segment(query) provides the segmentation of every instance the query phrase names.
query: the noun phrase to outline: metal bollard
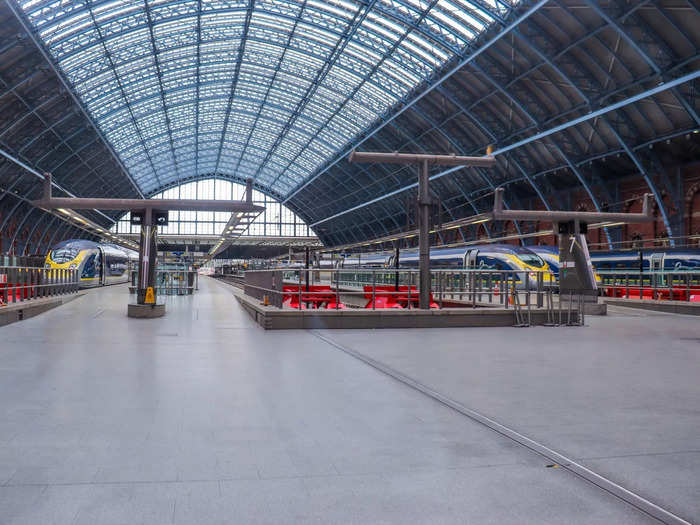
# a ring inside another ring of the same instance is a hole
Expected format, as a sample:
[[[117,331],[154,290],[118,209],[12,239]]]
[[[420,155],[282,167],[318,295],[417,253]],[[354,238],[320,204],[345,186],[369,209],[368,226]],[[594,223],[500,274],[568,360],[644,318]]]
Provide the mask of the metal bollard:
[[[302,286],[301,271],[299,271],[298,276],[298,309],[301,310],[302,308]]]
[[[411,310],[411,288],[413,279],[412,272],[408,274],[409,279],[407,291],[408,297],[408,301],[407,308]]]
[[[336,273],[336,304],[335,306],[336,310],[339,309],[339,277]]]

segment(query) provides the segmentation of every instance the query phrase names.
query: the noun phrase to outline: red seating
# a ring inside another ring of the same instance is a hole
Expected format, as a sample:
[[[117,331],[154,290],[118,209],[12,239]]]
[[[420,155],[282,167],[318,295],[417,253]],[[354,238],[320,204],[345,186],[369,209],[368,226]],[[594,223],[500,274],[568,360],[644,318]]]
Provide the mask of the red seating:
[[[700,300],[700,295],[697,295],[698,291],[697,286],[691,286],[689,295],[687,287],[677,286],[670,290],[664,287],[660,287],[655,290],[651,288],[647,287],[642,288],[642,294],[641,299],[648,300],[654,299],[661,300],[684,301],[696,302]],[[604,295],[608,297],[623,298],[627,297],[627,288],[621,285],[614,287],[603,285]],[[629,298],[634,299],[640,299],[640,288],[634,284],[629,287]]]
[[[365,298],[369,300],[365,306],[366,309],[377,308],[408,308],[409,300],[412,308],[419,308],[419,298],[418,291],[415,286],[411,286],[410,293],[410,298],[408,286],[399,286],[397,291],[395,286],[391,285],[383,286],[375,286],[374,301],[373,300],[372,286],[364,286]],[[434,302],[433,296],[431,292],[430,299],[430,308],[438,308],[438,304]]]
[[[318,309],[322,308],[329,309],[345,309],[346,307],[342,302],[336,304],[336,292],[332,290],[330,286],[326,285],[308,285],[308,292],[305,285],[302,285],[301,302],[301,309],[306,309],[308,304],[311,308]],[[283,285],[283,306],[287,306],[294,309],[299,309],[299,285]]]

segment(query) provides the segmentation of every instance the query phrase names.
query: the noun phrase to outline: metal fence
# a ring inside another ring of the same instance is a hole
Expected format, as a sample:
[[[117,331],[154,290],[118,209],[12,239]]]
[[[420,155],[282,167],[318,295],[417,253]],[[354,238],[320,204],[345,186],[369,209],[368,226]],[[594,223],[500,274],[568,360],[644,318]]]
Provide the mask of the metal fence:
[[[9,266],[0,266],[0,304],[4,305],[55,296],[76,293],[79,288],[80,281],[77,269],[51,269],[31,267]]]
[[[156,286],[154,292],[156,296],[171,295],[190,295],[198,290],[198,274],[196,270],[164,269],[158,269],[156,272]],[[132,270],[131,275],[131,280],[130,291],[135,292],[138,281],[138,270]]]
[[[6,255],[0,255],[0,267],[44,267],[45,260],[45,256],[28,256]]]
[[[657,271],[635,272],[603,271],[597,272],[601,279],[600,289],[603,295],[610,297],[618,297],[630,299],[647,299],[677,301],[700,301],[700,271]]]
[[[246,271],[244,290],[247,295],[261,300],[269,305],[284,308],[306,309],[311,308],[339,309],[345,307],[341,300],[354,301],[354,307],[370,309],[395,308],[416,309],[419,302],[419,271],[415,269],[336,269],[319,271],[312,269]],[[539,309],[546,311],[548,324],[581,325],[584,319],[583,297],[571,294],[567,297],[560,297],[556,306],[553,296],[558,290],[554,275],[547,271],[487,270],[432,270],[431,308],[471,308],[497,306],[513,310],[517,326],[530,326],[532,310]]]

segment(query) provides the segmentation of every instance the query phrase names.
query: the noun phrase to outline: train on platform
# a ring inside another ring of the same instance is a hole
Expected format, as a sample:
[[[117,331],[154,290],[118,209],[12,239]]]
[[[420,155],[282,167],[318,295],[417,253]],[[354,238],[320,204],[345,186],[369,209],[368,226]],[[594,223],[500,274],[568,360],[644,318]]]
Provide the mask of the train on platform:
[[[80,277],[80,288],[91,288],[105,285],[125,283],[129,281],[130,270],[138,265],[138,252],[108,243],[98,243],[93,241],[77,239],[69,239],[61,242],[52,247],[45,259],[45,268],[56,269],[77,269]]]
[[[624,273],[637,272],[700,272],[700,249],[677,248],[679,249],[669,248],[658,249],[650,248],[645,249],[590,252],[591,260],[596,268],[602,272],[620,272]]]
[[[554,283],[555,279],[547,262],[541,257],[527,248],[518,246],[503,244],[485,244],[455,248],[435,248],[430,250],[430,263],[431,269],[449,270],[460,270],[464,269],[505,272],[513,272],[510,277],[515,278],[518,287],[525,288],[525,282],[520,278],[526,274],[530,289],[537,288],[537,272],[543,273],[543,286],[549,286]],[[397,267],[395,254],[354,254],[338,260],[337,267],[345,269],[361,268],[366,269],[391,269]],[[417,269],[419,265],[419,254],[417,250],[411,249],[399,253],[398,269]]]
[[[685,288],[685,296],[694,291],[700,294],[700,249],[644,248],[646,249],[590,252],[596,282],[604,296],[619,292],[610,287],[610,283],[626,274],[627,282],[636,283],[633,273],[643,273],[642,288],[663,286],[672,288],[677,285]],[[534,246],[522,247],[505,244],[485,244],[454,248],[432,248],[430,254],[431,269],[466,269],[528,271],[531,289],[534,285],[532,279],[536,271],[546,271],[544,286],[555,283],[559,277],[560,264],[558,246]],[[367,253],[350,255],[335,261],[335,267],[347,269],[389,269],[397,267],[394,253]],[[419,258],[417,249],[400,251],[398,268],[402,269],[417,268]],[[518,288],[524,288],[524,284],[518,280]],[[674,273],[672,278],[666,274]],[[363,278],[371,279],[369,275]]]

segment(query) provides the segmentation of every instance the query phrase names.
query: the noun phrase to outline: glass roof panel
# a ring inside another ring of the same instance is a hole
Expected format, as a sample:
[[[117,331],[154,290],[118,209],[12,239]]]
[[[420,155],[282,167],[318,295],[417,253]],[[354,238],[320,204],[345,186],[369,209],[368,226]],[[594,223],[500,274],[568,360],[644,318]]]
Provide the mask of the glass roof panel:
[[[19,0],[20,5],[92,116],[144,193],[151,193],[180,180],[213,175],[243,179],[250,177],[272,194],[284,196],[306,180],[442,64],[461,53],[474,38],[496,20],[500,20],[518,0],[306,0],[86,0],[74,3],[63,0]]]

